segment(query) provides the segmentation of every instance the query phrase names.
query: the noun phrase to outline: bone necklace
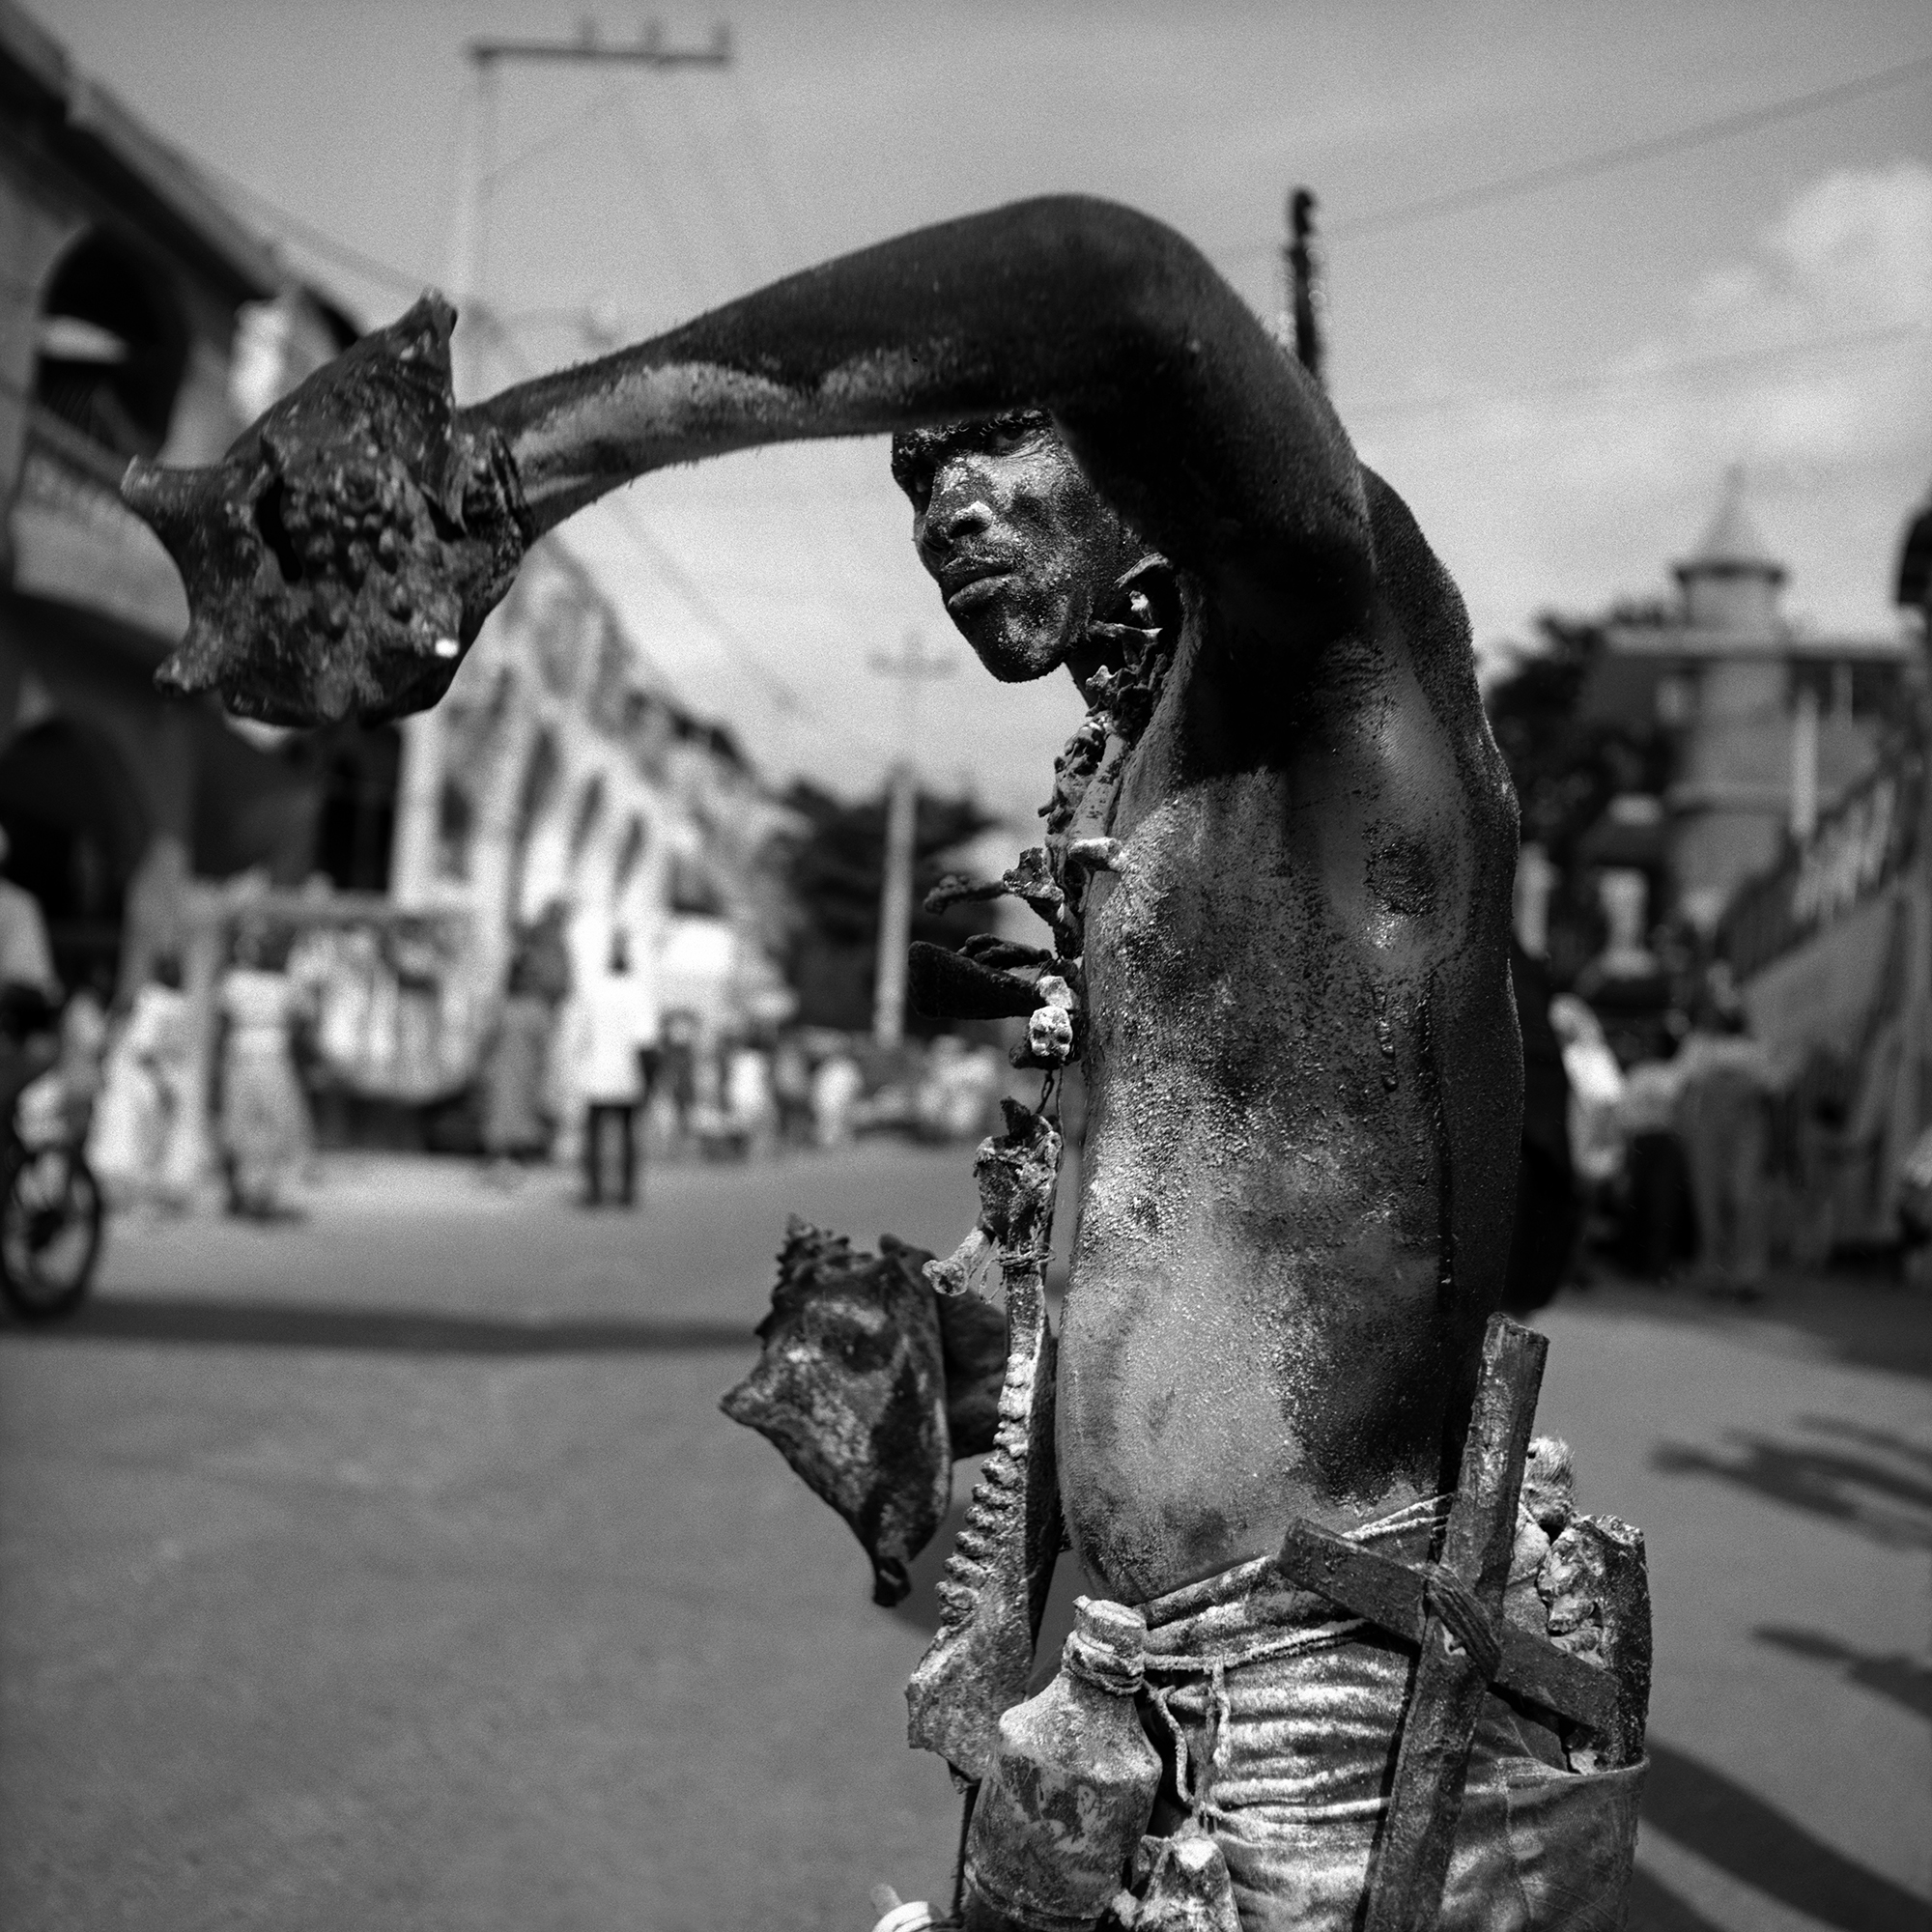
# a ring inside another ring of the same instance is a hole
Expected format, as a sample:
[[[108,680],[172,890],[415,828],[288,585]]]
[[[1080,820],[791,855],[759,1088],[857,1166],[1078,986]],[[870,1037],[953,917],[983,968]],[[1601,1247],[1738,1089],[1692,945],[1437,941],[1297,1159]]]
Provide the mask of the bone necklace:
[[[1170,566],[1144,563],[1116,588],[1126,621],[1093,625],[1123,666],[1088,680],[1089,713],[1057,761],[1043,847],[1030,848],[996,886],[943,879],[927,907],[1009,895],[1022,898],[1052,929],[1051,952],[990,939],[967,942],[967,956],[1036,966],[1036,1007],[1014,1061],[1046,1073],[1038,1108],[1005,1102],[1007,1132],[983,1143],[975,1161],[982,1209],[979,1223],[952,1258],[928,1264],[927,1276],[939,1293],[965,1293],[996,1270],[1006,1293],[1009,1348],[996,1436],[939,1587],[940,1627],[907,1686],[910,1742],[943,1755],[963,1783],[980,1782],[992,1761],[1000,1715],[1023,1698],[1052,1571],[1065,1538],[1054,1458],[1054,1339],[1045,1314],[1044,1284],[1062,1146],[1057,1106],[1063,1070],[1080,1046],[1085,904],[1094,873],[1118,869],[1121,850],[1110,830],[1128,756],[1152,716],[1173,659],[1176,624],[1159,621],[1149,589],[1166,588],[1168,608],[1179,612]]]

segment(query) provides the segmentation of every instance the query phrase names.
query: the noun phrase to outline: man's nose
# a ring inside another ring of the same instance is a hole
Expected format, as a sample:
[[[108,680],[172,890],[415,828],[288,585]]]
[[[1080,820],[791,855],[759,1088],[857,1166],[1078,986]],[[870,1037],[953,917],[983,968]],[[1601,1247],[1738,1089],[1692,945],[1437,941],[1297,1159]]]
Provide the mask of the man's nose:
[[[964,476],[942,477],[936,482],[921,525],[918,540],[921,550],[930,556],[942,556],[957,544],[985,530],[993,523],[993,511],[982,488]]]

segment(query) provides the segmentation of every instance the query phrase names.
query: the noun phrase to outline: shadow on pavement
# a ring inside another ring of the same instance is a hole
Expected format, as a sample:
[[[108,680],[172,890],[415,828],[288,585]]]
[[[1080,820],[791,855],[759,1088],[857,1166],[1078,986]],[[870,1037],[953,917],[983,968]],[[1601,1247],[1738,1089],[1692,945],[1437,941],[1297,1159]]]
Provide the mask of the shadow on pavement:
[[[1652,1452],[1651,1464],[1665,1475],[1708,1475],[1792,1508],[1833,1520],[1889,1547],[1919,1548],[1932,1546],[1932,1483],[1916,1471],[1908,1473],[1866,1455],[1808,1443],[1738,1433],[1735,1451],[1723,1454],[1683,1443],[1662,1443]],[[1880,1436],[1873,1447],[1912,1461],[1921,1453],[1904,1439],[1885,1437],[1881,1432],[1860,1431],[1860,1439]],[[1813,1422],[1807,1426],[1819,1430],[1832,1426]]]
[[[1652,1876],[1640,1868],[1634,1873],[1630,1889],[1626,1932],[1723,1932],[1723,1928],[1709,1920],[1684,1902]]]
[[[1932,1297],[1897,1283],[1848,1272],[1774,1278],[1760,1296],[1748,1303],[1710,1294],[1687,1284],[1668,1286],[1638,1282],[1605,1270],[1587,1282],[1567,1286],[1555,1305],[1571,1314],[1634,1315],[1730,1332],[1767,1326],[1796,1330],[1842,1363],[1932,1380]]]
[[[478,1356],[530,1356],[751,1350],[757,1345],[745,1322],[699,1319],[572,1318],[525,1320],[420,1310],[176,1297],[99,1295],[65,1321],[44,1326],[0,1323],[0,1336],[18,1342],[130,1342]]]
[[[1745,1883],[1829,1926],[1848,1932],[1926,1932],[1927,1902],[1842,1855],[1741,1784],[1673,1747],[1652,1740],[1643,1804],[1644,1829],[1661,1833]],[[1662,1932],[1678,1924],[1695,1928],[1701,1921],[1693,1918],[1649,1921]],[[1675,1905],[1669,1894],[1653,1885],[1651,1889]],[[1632,1928],[1645,1923],[1633,1913]]]
[[[1903,1653],[1882,1655],[1861,1651],[1827,1634],[1782,1626],[1761,1626],[1752,1633],[1757,1641],[1814,1661],[1844,1665],[1844,1679],[1892,1700],[1920,1718],[1932,1720],[1932,1671],[1920,1661]]]

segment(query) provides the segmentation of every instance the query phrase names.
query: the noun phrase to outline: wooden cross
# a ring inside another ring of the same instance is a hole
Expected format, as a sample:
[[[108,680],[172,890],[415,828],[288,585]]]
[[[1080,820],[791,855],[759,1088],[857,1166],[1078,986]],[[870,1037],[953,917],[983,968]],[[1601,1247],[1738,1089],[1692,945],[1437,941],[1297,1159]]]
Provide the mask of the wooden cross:
[[[1617,1688],[1612,1675],[1503,1620],[1501,1609],[1516,1532],[1519,1496],[1548,1344],[1547,1339],[1497,1314],[1486,1331],[1481,1371],[1439,1564],[1412,1568],[1301,1518],[1291,1525],[1277,1563],[1288,1578],[1421,1649],[1419,1664],[1403,1729],[1388,1813],[1373,1868],[1362,1932],[1435,1932],[1480,1707],[1492,1684],[1598,1732],[1607,1730],[1616,1717]]]

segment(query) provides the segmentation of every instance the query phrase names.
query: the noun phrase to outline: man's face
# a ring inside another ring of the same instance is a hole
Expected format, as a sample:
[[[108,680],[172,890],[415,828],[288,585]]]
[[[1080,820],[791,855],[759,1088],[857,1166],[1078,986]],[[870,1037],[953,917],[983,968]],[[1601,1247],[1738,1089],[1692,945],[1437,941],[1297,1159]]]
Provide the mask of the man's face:
[[[1138,550],[1043,415],[1029,413],[943,430],[906,434],[894,440],[893,472],[914,507],[914,546],[940,588],[948,612],[986,668],[1005,682],[1037,679],[1065,664],[1081,643],[1094,606]]]

